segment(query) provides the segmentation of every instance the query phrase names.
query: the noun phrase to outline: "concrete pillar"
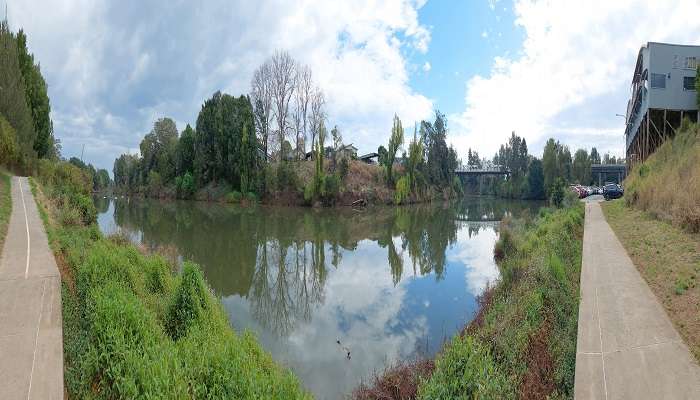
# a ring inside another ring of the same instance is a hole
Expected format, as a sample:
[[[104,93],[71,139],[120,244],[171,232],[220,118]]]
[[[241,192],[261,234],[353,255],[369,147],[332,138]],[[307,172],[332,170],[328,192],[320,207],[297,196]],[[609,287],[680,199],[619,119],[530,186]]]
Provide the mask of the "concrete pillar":
[[[598,185],[599,187],[602,186],[602,172],[599,172],[598,177]]]

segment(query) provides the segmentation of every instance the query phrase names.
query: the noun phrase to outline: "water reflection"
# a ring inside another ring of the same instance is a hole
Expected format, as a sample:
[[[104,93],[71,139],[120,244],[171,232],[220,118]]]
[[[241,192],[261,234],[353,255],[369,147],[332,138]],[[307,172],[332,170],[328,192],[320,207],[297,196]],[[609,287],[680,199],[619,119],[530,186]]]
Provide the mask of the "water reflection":
[[[394,359],[409,356],[419,349],[434,352],[443,340],[471,318],[475,310],[475,298],[498,274],[492,259],[492,248],[497,236],[498,222],[505,214],[526,212],[538,205],[474,197],[458,204],[425,205],[395,208],[313,210],[309,209],[265,207],[243,208],[203,203],[120,199],[111,202],[96,198],[100,227],[108,233],[120,228],[148,248],[174,247],[181,258],[193,260],[201,265],[211,286],[222,299],[234,327],[252,329],[276,359],[290,366],[319,398],[335,398],[352,389],[360,379]],[[352,357],[348,360],[336,340],[351,349]]]

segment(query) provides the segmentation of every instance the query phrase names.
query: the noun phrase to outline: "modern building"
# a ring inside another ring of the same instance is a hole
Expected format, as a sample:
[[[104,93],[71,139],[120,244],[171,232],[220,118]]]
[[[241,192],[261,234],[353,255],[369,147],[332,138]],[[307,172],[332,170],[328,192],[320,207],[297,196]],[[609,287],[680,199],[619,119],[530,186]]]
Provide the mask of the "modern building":
[[[673,136],[685,117],[696,123],[698,119],[697,94],[695,85],[696,73],[700,59],[700,46],[649,42],[639,50],[631,86],[631,97],[627,104],[626,123],[626,159],[629,168],[635,162],[644,161],[667,138]]]

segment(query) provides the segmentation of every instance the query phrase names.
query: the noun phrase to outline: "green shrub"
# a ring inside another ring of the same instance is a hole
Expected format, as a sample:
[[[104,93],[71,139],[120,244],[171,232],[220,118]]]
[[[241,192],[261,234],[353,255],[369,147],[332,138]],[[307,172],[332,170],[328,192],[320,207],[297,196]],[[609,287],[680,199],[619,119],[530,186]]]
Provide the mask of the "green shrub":
[[[394,200],[396,204],[401,204],[409,197],[410,193],[410,182],[408,176],[404,176],[397,180],[396,186]]]
[[[191,197],[195,193],[196,188],[193,176],[190,172],[186,172],[183,176],[179,176],[175,178],[175,184],[178,197],[187,199]]]
[[[288,190],[295,191],[299,185],[299,179],[296,171],[294,168],[294,163],[285,161],[282,161],[277,164],[276,173],[276,189],[282,191]]]
[[[245,199],[247,203],[252,204],[253,204],[257,203],[258,199],[255,193],[251,192],[247,192],[245,195]]]
[[[204,319],[210,308],[209,301],[209,294],[202,274],[199,268],[194,264],[187,262],[184,266],[184,270],[170,307],[167,314],[165,324],[166,331],[171,338],[176,340],[184,336],[192,326]]]
[[[447,346],[435,363],[435,371],[429,379],[420,386],[418,399],[486,399],[511,398],[515,396],[513,388],[507,378],[497,367],[494,363],[487,347],[482,345],[471,337],[462,337],[458,336]]]
[[[340,180],[338,176],[334,174],[330,174],[323,177],[322,182],[320,193],[321,198],[325,204],[331,204],[335,201],[340,191]]]
[[[339,176],[341,181],[344,181],[348,175],[350,166],[347,157],[343,157],[340,161],[338,170]]]
[[[233,190],[235,191],[229,192],[226,196],[226,202],[234,204],[240,203],[240,202],[243,197],[243,196],[240,192]]]

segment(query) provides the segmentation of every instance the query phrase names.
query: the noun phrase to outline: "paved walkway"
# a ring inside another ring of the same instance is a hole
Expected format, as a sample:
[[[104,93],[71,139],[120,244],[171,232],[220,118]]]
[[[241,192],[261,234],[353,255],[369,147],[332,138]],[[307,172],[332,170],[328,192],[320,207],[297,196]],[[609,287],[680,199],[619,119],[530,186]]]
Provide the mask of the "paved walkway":
[[[0,260],[0,399],[62,399],[64,394],[63,383],[63,361],[60,275],[27,180],[23,178],[12,177],[12,198],[13,206],[6,239]]]
[[[590,202],[585,205],[586,211],[581,279],[575,382],[575,399],[700,399],[700,368],[670,321],[663,308],[638,272],[621,244],[607,223],[597,202]]]

